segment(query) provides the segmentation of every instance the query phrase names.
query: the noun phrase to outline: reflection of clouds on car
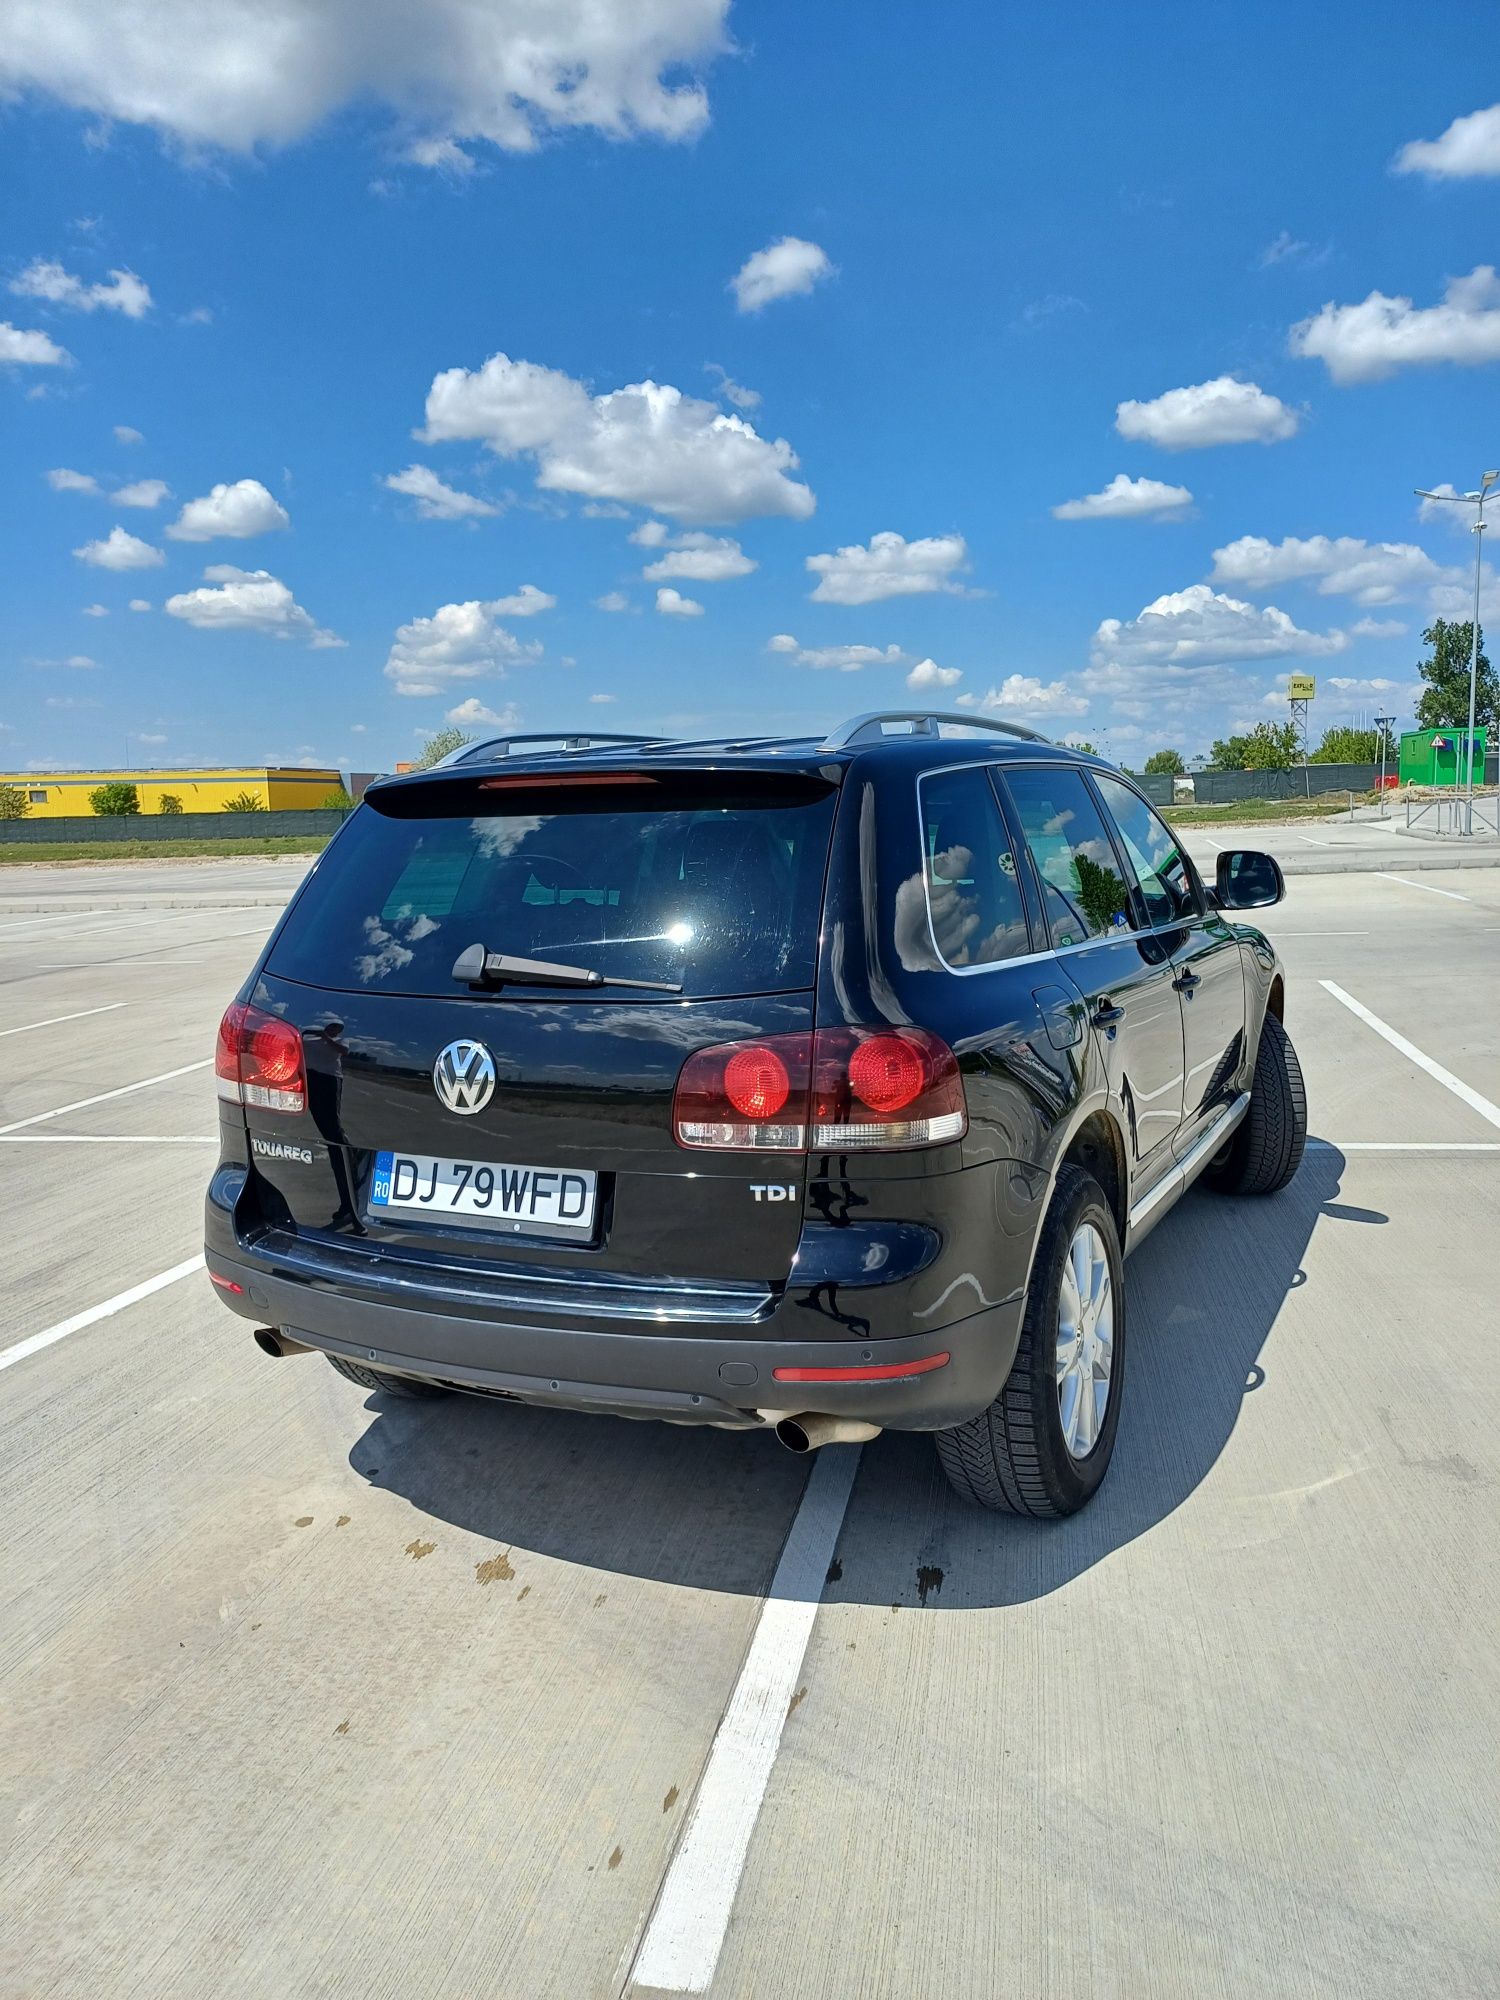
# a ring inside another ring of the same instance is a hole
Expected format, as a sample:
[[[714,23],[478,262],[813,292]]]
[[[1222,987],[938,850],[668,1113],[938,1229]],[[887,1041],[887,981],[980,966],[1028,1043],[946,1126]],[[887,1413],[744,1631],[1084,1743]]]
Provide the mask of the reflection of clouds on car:
[[[415,953],[409,948],[440,929],[439,923],[424,913],[410,919],[407,905],[401,913],[383,921],[381,917],[371,916],[363,919],[362,928],[365,938],[374,949],[356,960],[357,973],[362,982],[367,984],[411,963]]]
[[[471,821],[478,853],[487,858],[504,858],[512,855],[526,838],[547,824],[547,818],[537,815],[516,815],[505,818],[477,818]]]
[[[940,969],[931,947],[934,942],[942,963],[952,967],[988,964],[1029,950],[1029,939],[1023,915],[1002,921],[985,932],[980,891],[974,875],[974,856],[971,848],[955,844],[930,857],[925,898],[922,877],[916,874],[900,884],[896,894],[895,941],[902,965],[908,970]],[[1003,873],[1005,862],[1010,860],[1009,854],[995,858]],[[930,939],[923,919],[930,915]]]

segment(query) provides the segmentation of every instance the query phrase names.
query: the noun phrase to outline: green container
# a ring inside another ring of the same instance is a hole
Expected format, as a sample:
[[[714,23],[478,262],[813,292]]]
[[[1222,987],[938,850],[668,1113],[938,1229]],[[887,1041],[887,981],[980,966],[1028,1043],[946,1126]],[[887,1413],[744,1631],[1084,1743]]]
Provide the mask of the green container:
[[[1467,729],[1439,729],[1403,733],[1400,738],[1399,757],[1399,779],[1402,784],[1451,787],[1465,785],[1468,773]],[[1475,782],[1482,783],[1487,736],[1485,729],[1475,728],[1473,753]]]

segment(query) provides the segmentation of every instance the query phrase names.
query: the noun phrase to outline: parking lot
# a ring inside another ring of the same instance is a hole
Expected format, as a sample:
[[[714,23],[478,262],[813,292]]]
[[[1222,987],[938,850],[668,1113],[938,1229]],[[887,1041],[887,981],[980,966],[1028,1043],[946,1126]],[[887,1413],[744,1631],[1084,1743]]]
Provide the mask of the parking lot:
[[[1314,1141],[1290,1190],[1258,1204],[1193,1193],[1130,1261],[1131,1371],[1111,1479],[1084,1515],[1050,1526],[968,1512],[946,1489],[926,1440],[892,1435],[801,1462],[766,1438],[570,1416],[461,1399],[405,1406],[362,1395],[315,1356],[268,1360],[195,1267],[214,1124],[212,1033],[301,864],[148,865],[0,877],[0,1501],[6,1569],[4,1782],[11,1802],[0,1991],[50,2000],[308,1995],[582,2000],[671,1989],[731,1996],[1192,1996],[1490,1995],[1500,1989],[1496,1800],[1500,1331],[1500,867],[1399,869],[1381,848],[1367,873],[1297,873],[1265,924],[1288,964],[1287,1024],[1306,1069]],[[771,1760],[759,1816],[755,1756]]]

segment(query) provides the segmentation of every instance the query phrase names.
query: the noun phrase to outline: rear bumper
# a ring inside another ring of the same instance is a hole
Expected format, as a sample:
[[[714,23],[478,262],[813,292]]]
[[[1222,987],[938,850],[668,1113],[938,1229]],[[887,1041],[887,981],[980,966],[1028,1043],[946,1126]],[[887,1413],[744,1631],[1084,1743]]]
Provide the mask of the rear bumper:
[[[793,1414],[809,1411],[853,1417],[891,1428],[934,1431],[962,1422],[988,1406],[1004,1383],[1014,1360],[1024,1303],[1019,1296],[931,1332],[897,1338],[802,1341],[714,1333],[587,1330],[550,1323],[453,1314],[340,1293],[269,1269],[241,1245],[233,1253],[209,1243],[210,1270],[242,1287],[238,1294],[219,1293],[225,1304],[248,1320],[277,1327],[308,1345],[373,1367],[523,1402],[618,1415],[738,1427],[758,1427],[765,1411]],[[922,1362],[946,1351],[948,1363],[921,1375],[852,1383],[788,1383],[775,1381],[775,1368],[842,1368]]]

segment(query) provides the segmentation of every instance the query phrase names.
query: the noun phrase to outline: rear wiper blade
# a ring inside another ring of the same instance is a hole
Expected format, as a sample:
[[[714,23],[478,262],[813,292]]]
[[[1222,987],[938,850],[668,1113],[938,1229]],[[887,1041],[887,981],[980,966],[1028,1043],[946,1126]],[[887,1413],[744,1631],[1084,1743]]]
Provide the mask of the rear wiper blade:
[[[682,984],[635,978],[610,977],[593,969],[487,951],[481,942],[465,949],[453,963],[452,978],[474,987],[495,988],[508,983],[592,988],[607,987],[628,987],[667,993],[681,993]]]

